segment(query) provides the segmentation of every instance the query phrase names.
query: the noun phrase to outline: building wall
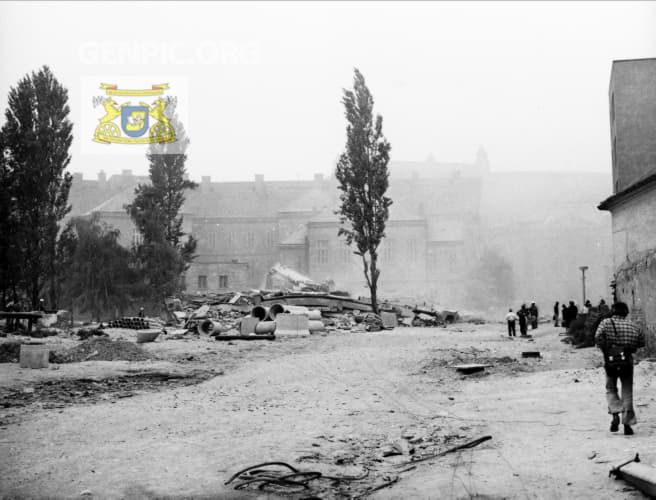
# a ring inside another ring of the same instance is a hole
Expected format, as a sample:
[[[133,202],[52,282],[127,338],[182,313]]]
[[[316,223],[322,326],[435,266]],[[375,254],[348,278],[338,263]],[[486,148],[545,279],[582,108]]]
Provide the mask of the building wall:
[[[208,261],[204,262],[201,260],[197,259],[185,275],[186,292],[191,293],[196,293],[213,292],[218,293],[239,290],[243,290],[249,288],[249,264],[242,262],[232,262]]]
[[[613,232],[616,293],[618,299],[628,304],[635,319],[649,330],[652,347],[656,348],[656,186],[650,190],[645,191],[613,208]]]
[[[647,175],[654,172],[656,164],[656,59],[643,59],[641,60],[613,61],[609,91],[611,146],[613,162],[613,193],[620,192]]]
[[[614,208],[612,214],[613,258],[615,267],[619,267],[627,261],[635,260],[636,256],[656,247],[656,190],[653,189],[642,193]]]
[[[415,296],[426,287],[426,227],[424,221],[389,221],[386,230],[387,237],[379,248],[379,259],[378,264],[382,274],[379,283],[380,293],[390,296]],[[311,278],[318,281],[333,279],[337,288],[351,291],[354,295],[368,294],[361,258],[353,253],[355,248],[347,246],[344,237],[337,237],[338,225],[336,221],[310,222],[308,226],[308,273]]]
[[[307,243],[300,245],[280,245],[279,256],[278,261],[282,264],[295,270],[305,275],[309,274],[307,252]]]
[[[192,232],[198,240],[197,253],[200,260],[212,258],[217,260],[226,261],[236,260],[248,264],[248,276],[245,284],[250,288],[260,287],[268,271],[277,261],[278,232],[275,218],[257,217],[229,217],[201,218],[193,217]]]

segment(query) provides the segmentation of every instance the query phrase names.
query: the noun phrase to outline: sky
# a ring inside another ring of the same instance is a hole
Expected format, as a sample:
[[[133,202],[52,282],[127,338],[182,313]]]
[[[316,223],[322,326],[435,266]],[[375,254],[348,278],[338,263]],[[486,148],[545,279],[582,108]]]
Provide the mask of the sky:
[[[383,131],[392,145],[391,160],[422,161],[430,155],[437,161],[471,163],[481,145],[487,151],[492,171],[583,171],[610,174],[608,87],[612,60],[656,57],[656,2],[372,2],[198,2],[48,2],[0,3],[0,105],[6,109],[8,91],[21,77],[47,63],[68,91],[75,136],[69,170],[93,179],[102,168],[109,176],[130,168],[136,175],[147,175],[146,146],[141,144],[101,144],[93,142],[94,130],[104,112],[95,99],[104,96],[100,83],[116,84],[119,89],[143,89],[168,82],[167,96],[177,99],[177,108],[190,140],[187,169],[192,179],[210,175],[213,181],[251,180],[259,173],[269,180],[311,179],[315,173],[333,174],[336,159],[345,146],[345,123],[341,89],[351,86],[356,66],[363,74],[375,100],[375,111],[383,116]]]

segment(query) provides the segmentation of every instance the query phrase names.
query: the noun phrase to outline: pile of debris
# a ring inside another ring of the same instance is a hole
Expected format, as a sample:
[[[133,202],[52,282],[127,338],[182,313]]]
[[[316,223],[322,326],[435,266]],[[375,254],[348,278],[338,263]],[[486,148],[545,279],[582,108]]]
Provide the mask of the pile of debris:
[[[96,337],[84,341],[75,347],[61,351],[51,351],[49,361],[53,363],[71,363],[91,360],[96,361],[145,361],[153,357],[133,342],[117,340],[113,341],[104,337]]]

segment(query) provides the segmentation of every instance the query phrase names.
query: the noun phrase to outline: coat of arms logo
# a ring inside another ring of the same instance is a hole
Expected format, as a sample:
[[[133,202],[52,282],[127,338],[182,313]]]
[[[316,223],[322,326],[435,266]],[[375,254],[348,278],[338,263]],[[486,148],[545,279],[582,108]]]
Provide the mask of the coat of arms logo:
[[[152,85],[151,89],[139,90],[118,90],[117,85],[101,84],[101,89],[105,90],[107,97],[101,96],[94,99],[94,106],[102,105],[106,114],[99,119],[99,123],[95,130],[93,141],[105,144],[115,143],[128,144],[170,143],[176,141],[175,131],[165,113],[167,105],[175,100],[171,97],[162,98],[164,91],[169,89],[168,84]],[[125,97],[146,97],[149,96],[160,96],[150,104],[141,101],[138,105],[133,105]],[[123,98],[120,105],[113,97]],[[119,119],[120,126],[114,121]]]

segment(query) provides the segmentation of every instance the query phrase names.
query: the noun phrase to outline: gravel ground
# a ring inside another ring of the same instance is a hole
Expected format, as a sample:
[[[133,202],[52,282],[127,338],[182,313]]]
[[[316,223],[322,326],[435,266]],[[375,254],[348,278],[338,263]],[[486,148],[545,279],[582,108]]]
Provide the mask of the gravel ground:
[[[160,340],[142,347],[158,360],[135,362],[89,362],[61,365],[59,370],[21,370],[15,365],[0,365],[0,374],[15,381],[6,390],[25,389],[48,380],[97,378],[147,371],[224,373],[186,386],[161,384],[153,391],[138,391],[130,398],[92,399],[84,404],[66,403],[57,409],[32,405],[30,413],[14,408],[0,409],[3,422],[0,449],[0,490],[8,497],[38,497],[153,498],[305,498],[345,498],[365,495],[384,498],[643,498],[639,492],[607,477],[610,466],[639,453],[646,463],[656,463],[656,389],[650,384],[656,371],[655,363],[641,362],[636,369],[636,406],[639,422],[632,438],[609,433],[599,355],[595,349],[575,350],[559,341],[558,330],[541,325],[532,340],[506,338],[503,325],[482,325],[456,325],[452,328],[404,328],[378,333],[334,333],[301,339],[279,339],[273,342],[214,342],[206,339]],[[223,483],[239,469],[268,460],[284,461],[299,469],[338,476],[368,474],[365,479],[347,482],[314,481],[310,492],[236,491]],[[477,447],[413,464],[417,457],[428,456],[487,434],[493,438]],[[452,365],[471,362],[490,364],[482,373],[460,375]],[[541,358],[522,358],[523,351],[540,351]]]

